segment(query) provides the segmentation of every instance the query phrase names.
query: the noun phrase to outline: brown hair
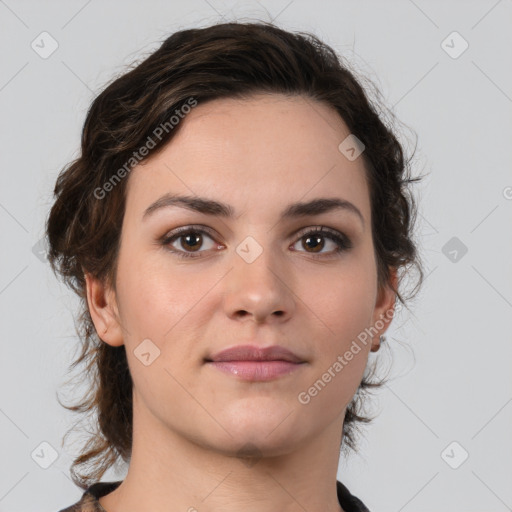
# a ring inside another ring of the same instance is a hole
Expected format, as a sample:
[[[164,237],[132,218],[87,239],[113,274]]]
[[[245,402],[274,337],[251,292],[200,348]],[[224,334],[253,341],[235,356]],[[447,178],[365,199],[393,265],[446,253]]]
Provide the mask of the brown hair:
[[[99,339],[87,307],[84,272],[88,272],[115,287],[116,266],[125,201],[127,179],[112,180],[128,162],[137,163],[134,157],[160,126],[168,126],[155,147],[145,159],[154,155],[179,131],[180,124],[169,128],[169,118],[194,98],[199,103],[218,98],[245,98],[260,92],[297,95],[325,103],[338,112],[350,130],[366,146],[363,155],[370,192],[372,227],[379,286],[389,285],[390,268],[409,272],[414,266],[419,272],[419,282],[410,297],[420,288],[423,274],[412,232],[415,215],[415,201],[407,185],[420,179],[410,177],[410,160],[405,160],[403,148],[392,131],[381,120],[382,113],[371,103],[349,67],[330,47],[309,33],[291,33],[266,22],[251,23],[223,23],[200,29],[181,30],[168,37],[158,49],[135,67],[113,81],[94,100],[88,112],[82,131],[80,156],[62,170],[54,187],[55,201],[47,219],[48,257],[53,269],[80,296],[82,309],[77,320],[77,331],[81,341],[81,353],[71,366],[85,365],[84,375],[88,386],[86,394],[76,406],[63,406],[72,411],[97,415],[96,432],[92,433],[70,469],[74,482],[83,488],[100,479],[107,469],[121,460],[129,463],[132,443],[132,383],[124,346],[112,347]],[[357,424],[373,421],[361,414],[364,393],[383,384],[372,380],[376,366],[363,378],[356,394],[346,410],[342,446],[345,450],[356,448],[355,437]],[[109,194],[97,193],[110,180]],[[405,305],[405,299],[396,288],[397,298]]]

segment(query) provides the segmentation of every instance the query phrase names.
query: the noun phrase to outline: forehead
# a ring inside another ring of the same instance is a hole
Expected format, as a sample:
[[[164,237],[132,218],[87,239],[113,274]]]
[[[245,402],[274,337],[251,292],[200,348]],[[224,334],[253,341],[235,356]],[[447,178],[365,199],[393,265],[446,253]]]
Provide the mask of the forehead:
[[[362,156],[350,162],[337,147],[351,132],[336,111],[327,105],[309,98],[274,94],[258,94],[245,99],[218,99],[199,104],[180,120],[182,124],[173,139],[157,154],[132,170],[128,183],[127,208],[142,211],[152,201],[168,191],[210,197],[233,205],[237,214],[254,206],[263,216],[262,205],[269,214],[274,206],[280,211],[285,203],[329,196],[351,199],[367,218],[370,209],[365,167]]]

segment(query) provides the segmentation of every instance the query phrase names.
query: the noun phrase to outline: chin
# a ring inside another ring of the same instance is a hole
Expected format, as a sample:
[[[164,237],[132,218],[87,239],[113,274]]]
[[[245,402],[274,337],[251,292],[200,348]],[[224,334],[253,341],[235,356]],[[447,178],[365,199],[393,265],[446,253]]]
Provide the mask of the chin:
[[[269,430],[268,432],[246,433],[239,435],[235,435],[227,442],[223,444],[221,443],[211,447],[213,449],[222,454],[227,456],[256,461],[263,458],[277,457],[292,452],[295,446],[293,440],[288,436],[273,437],[268,435]]]
[[[230,451],[236,452],[245,446],[253,446],[268,456],[279,455],[291,450],[295,444],[299,442],[298,435],[300,431],[295,424],[293,411],[291,407],[285,407],[261,409],[254,407],[250,410],[238,411],[231,410],[231,414],[223,415],[220,421],[231,436],[226,441]]]

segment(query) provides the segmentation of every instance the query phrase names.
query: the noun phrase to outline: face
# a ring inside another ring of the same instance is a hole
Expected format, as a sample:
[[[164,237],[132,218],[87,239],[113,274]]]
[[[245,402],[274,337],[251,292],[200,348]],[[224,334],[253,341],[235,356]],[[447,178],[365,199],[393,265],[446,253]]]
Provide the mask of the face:
[[[377,347],[382,328],[363,343],[361,335],[394,306],[394,295],[389,289],[379,290],[371,229],[370,199],[362,157],[349,161],[337,147],[350,133],[338,114],[329,107],[309,99],[276,95],[257,95],[245,100],[225,99],[198,105],[188,114],[174,139],[157,155],[130,171],[115,288],[102,308],[93,303],[98,284],[88,278],[89,304],[100,338],[113,345],[125,344],[134,387],[134,415],[141,425],[150,421],[181,437],[221,453],[234,454],[247,443],[255,444],[263,454],[284,453],[335,425],[340,435],[344,412],[361,382],[370,349]],[[294,353],[300,363],[208,363],[219,351],[239,345],[262,347],[278,345]],[[187,196],[196,202],[169,202],[171,196]],[[291,204],[312,202],[308,207],[290,209]],[[199,202],[198,198],[219,203],[225,207]],[[325,198],[331,203],[313,202]]]

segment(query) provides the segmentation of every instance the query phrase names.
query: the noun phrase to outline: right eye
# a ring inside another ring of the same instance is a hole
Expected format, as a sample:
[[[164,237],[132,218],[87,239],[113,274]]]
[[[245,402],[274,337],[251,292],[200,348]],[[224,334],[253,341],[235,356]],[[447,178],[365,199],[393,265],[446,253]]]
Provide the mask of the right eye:
[[[165,235],[161,242],[167,248],[178,256],[187,258],[196,258],[204,256],[201,254],[216,247],[220,249],[224,247],[216,242],[208,229],[191,226],[185,226],[176,229]],[[204,237],[210,240],[209,246],[204,250],[200,250],[205,242]]]

